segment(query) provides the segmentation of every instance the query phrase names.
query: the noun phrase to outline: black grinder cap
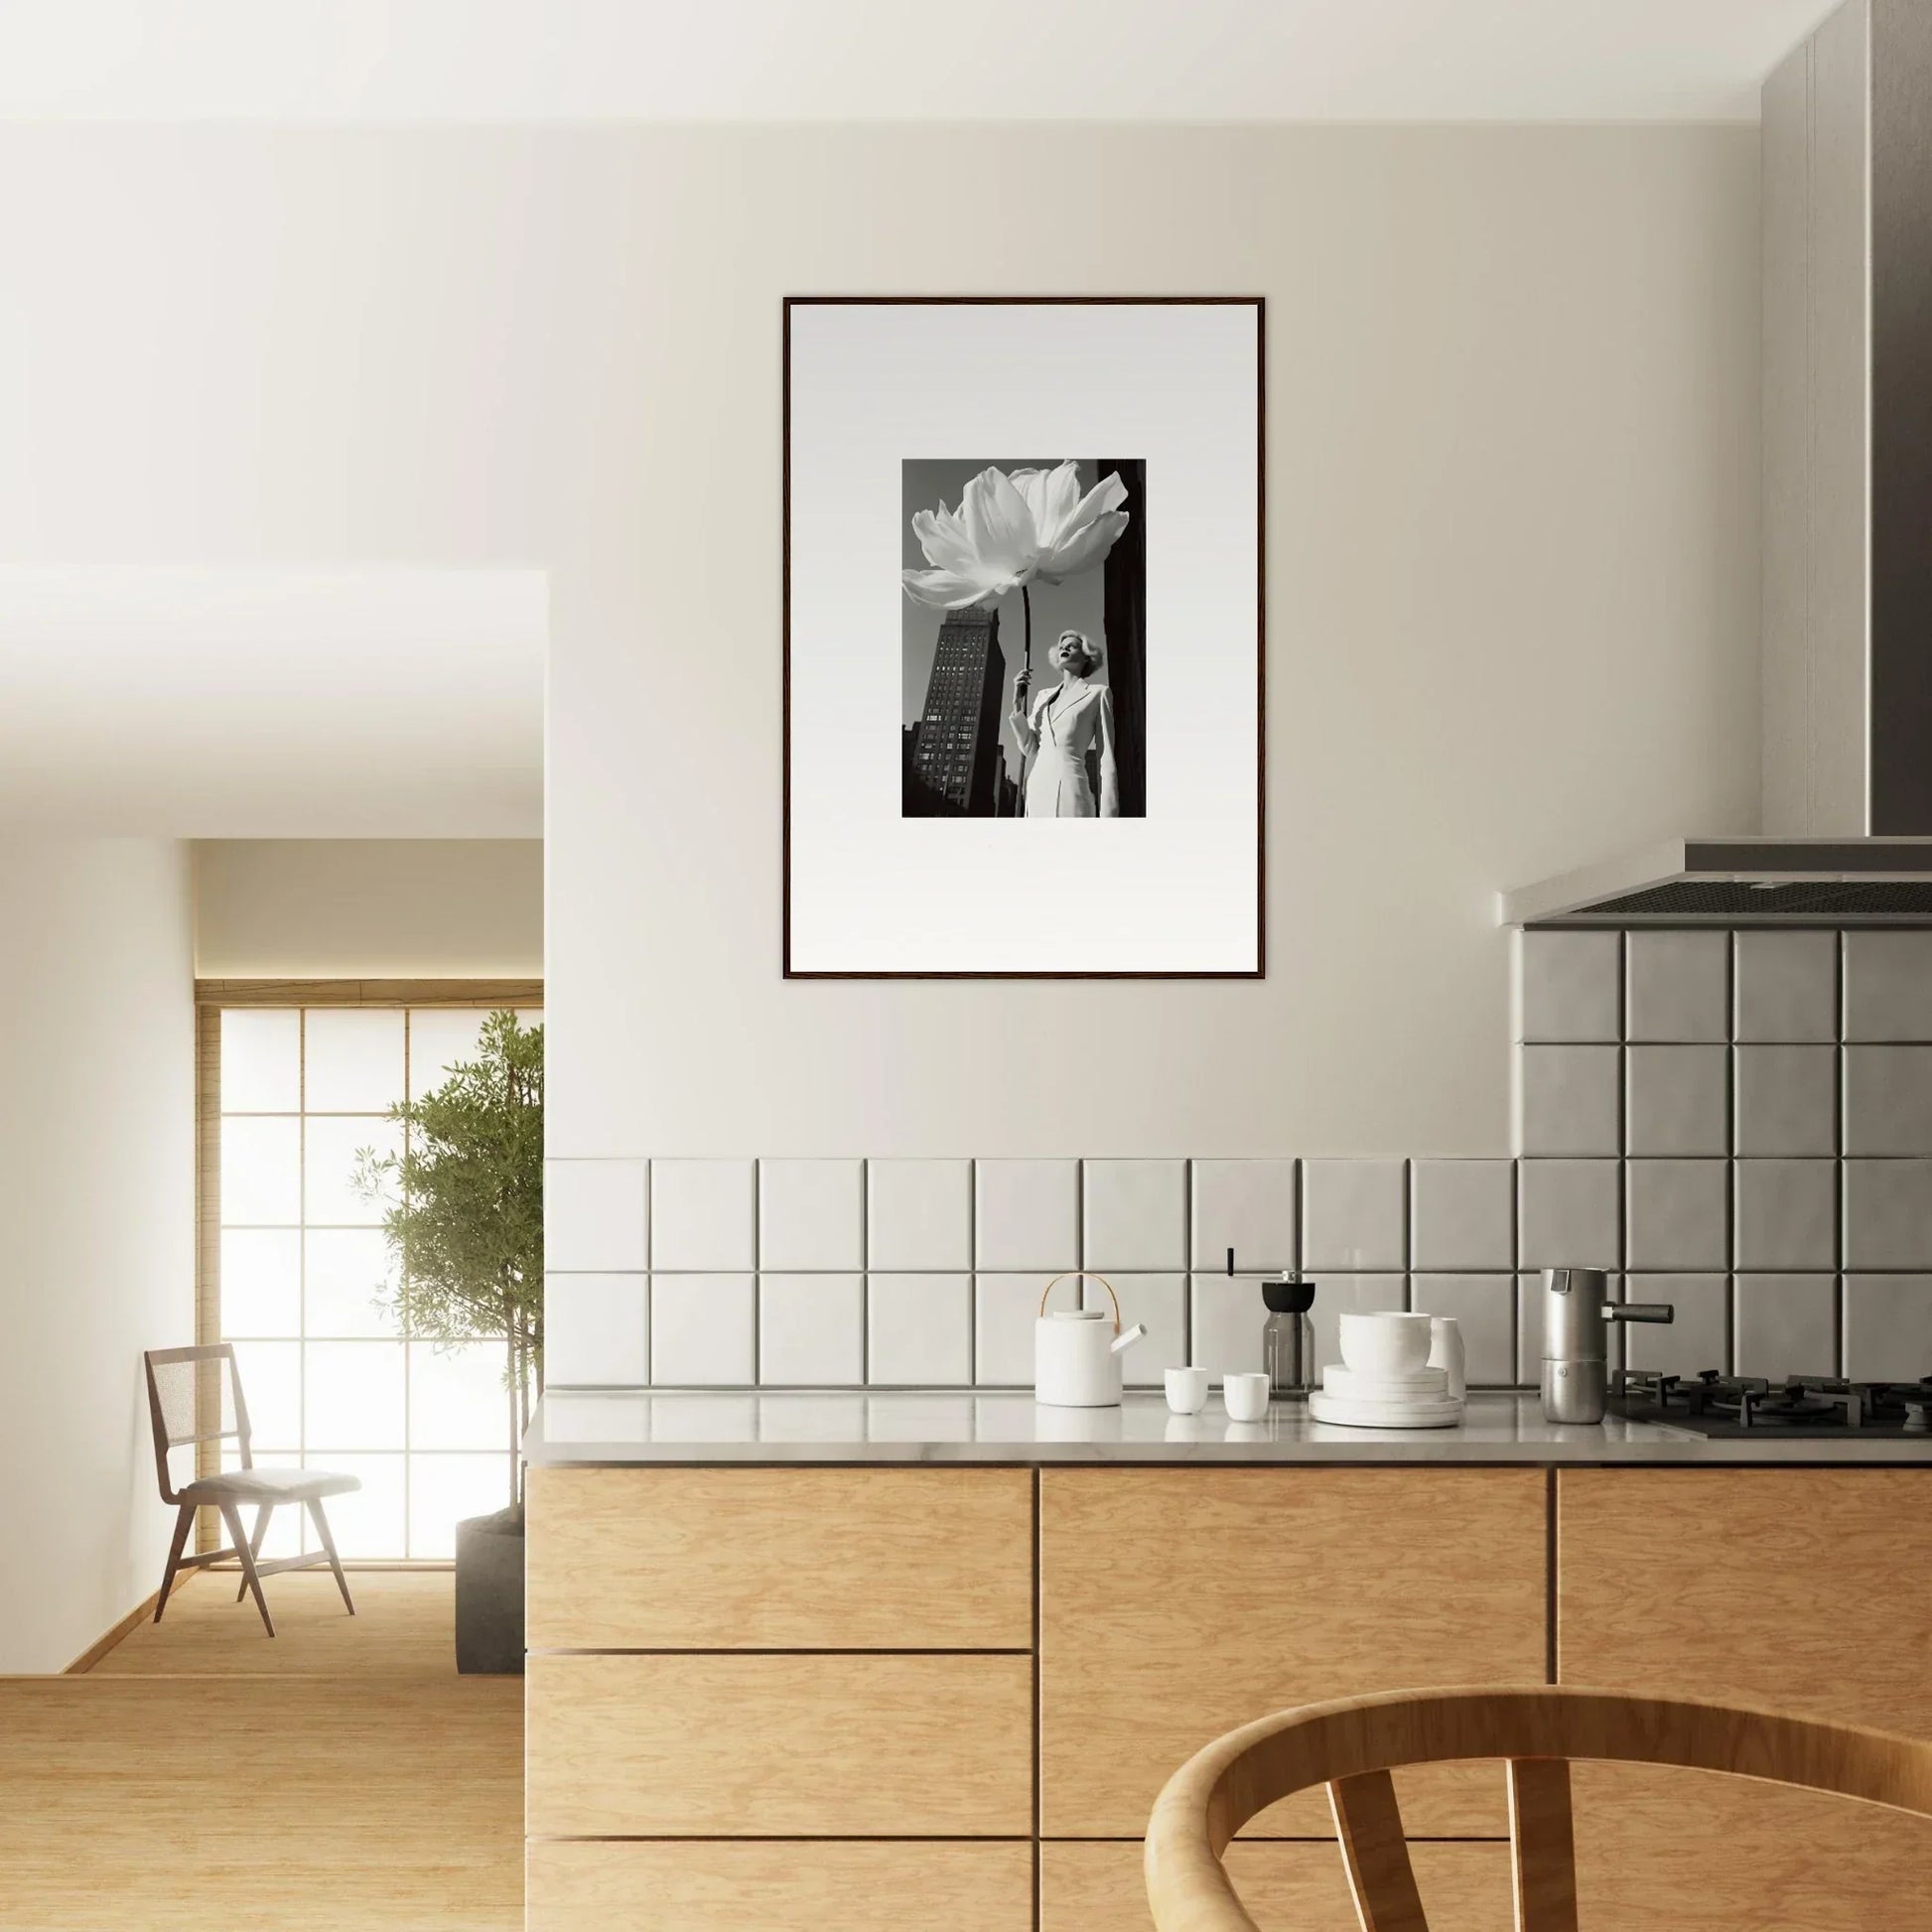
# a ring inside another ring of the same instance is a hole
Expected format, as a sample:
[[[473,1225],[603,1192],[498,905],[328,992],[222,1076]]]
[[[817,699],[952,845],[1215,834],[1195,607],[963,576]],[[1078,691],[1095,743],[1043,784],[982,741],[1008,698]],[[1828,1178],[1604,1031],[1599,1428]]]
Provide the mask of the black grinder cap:
[[[1264,1282],[1262,1292],[1265,1305],[1272,1313],[1299,1313],[1308,1311],[1311,1308],[1317,1286],[1316,1282],[1284,1276],[1280,1279]]]

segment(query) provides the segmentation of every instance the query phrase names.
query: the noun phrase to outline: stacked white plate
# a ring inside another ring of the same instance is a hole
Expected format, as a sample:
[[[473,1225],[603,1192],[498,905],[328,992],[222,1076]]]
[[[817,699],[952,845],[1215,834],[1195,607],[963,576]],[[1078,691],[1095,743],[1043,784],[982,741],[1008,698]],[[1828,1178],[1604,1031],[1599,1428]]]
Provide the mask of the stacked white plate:
[[[1310,1394],[1309,1413],[1317,1422],[1368,1428],[1437,1428],[1453,1426],[1462,1419],[1463,1402],[1449,1393],[1448,1368],[1428,1366],[1428,1315],[1350,1311],[1339,1318],[1344,1362],[1323,1368],[1322,1388]]]

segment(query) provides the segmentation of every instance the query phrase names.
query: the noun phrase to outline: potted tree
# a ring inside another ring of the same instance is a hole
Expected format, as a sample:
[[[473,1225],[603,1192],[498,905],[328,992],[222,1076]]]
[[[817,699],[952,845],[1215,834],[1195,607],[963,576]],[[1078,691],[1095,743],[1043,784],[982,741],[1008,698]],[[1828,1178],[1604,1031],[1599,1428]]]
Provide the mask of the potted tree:
[[[446,1343],[488,1337],[503,1342],[507,1444],[515,1472],[512,1503],[506,1509],[458,1523],[456,1568],[456,1646],[459,1672],[520,1673],[523,1668],[523,1474],[519,1450],[532,1400],[542,1387],[542,1290],[543,1028],[523,1026],[513,1012],[497,1010],[484,1019],[475,1059],[450,1066],[434,1090],[390,1109],[389,1118],[403,1126],[403,1152],[380,1157],[365,1148],[356,1157],[355,1185],[383,1206],[383,1228],[395,1265],[394,1286],[383,1294],[406,1335]]]

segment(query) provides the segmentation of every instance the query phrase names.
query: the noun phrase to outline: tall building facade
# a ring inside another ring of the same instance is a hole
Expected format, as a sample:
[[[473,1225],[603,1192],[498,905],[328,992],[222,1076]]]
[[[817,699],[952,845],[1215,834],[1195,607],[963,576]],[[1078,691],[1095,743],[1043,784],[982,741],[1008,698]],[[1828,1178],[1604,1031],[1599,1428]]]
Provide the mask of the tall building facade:
[[[999,811],[1001,693],[1004,671],[997,609],[974,606],[947,612],[941,623],[922,713],[903,779],[903,815],[995,815]]]

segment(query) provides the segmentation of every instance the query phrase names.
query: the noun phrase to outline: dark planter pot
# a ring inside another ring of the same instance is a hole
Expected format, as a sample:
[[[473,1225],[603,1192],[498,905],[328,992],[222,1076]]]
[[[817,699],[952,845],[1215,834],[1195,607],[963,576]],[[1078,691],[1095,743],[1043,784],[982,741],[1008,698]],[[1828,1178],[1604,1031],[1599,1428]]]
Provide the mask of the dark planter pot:
[[[524,1519],[519,1507],[458,1522],[456,1554],[456,1647],[458,1671],[467,1674],[523,1674],[525,1666],[524,1578]]]

